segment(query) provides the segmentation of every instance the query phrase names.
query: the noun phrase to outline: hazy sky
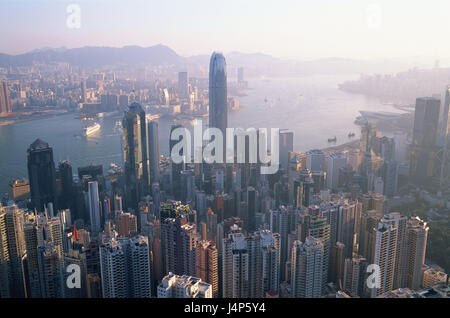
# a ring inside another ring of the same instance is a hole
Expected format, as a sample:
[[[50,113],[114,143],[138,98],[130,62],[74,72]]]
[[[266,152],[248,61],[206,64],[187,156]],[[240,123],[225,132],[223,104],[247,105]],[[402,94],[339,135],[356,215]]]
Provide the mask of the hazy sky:
[[[371,0],[219,0],[70,0],[0,0],[0,52],[14,54],[45,47],[117,46],[132,45],[149,46],[162,43],[169,46],[182,55],[210,54],[213,50],[267,53],[278,57],[304,59],[326,57],[362,58],[428,56],[450,57],[450,0]],[[80,28],[69,28],[66,21],[69,15],[66,11],[69,4],[78,4],[80,9]]]

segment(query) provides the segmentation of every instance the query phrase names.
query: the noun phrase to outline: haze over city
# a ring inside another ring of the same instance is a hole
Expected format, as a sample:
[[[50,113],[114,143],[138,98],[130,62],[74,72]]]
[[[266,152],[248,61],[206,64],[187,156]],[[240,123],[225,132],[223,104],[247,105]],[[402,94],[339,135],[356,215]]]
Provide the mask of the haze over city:
[[[313,59],[331,57],[366,59],[382,58],[435,57],[450,58],[450,43],[445,39],[450,29],[448,17],[450,2],[443,0],[436,0],[426,7],[421,0],[408,1],[358,0],[336,1],[329,0],[309,1],[288,0],[276,1],[241,1],[237,0],[223,1],[198,0],[193,2],[180,0],[158,1],[135,0],[131,3],[120,1],[100,1],[4,0],[0,14],[0,29],[9,31],[3,33],[3,39],[0,44],[0,53],[18,54],[46,47],[58,48],[62,47],[73,48],[87,46],[103,46],[120,47],[130,45],[149,46],[161,43],[169,46],[183,56],[209,54],[214,50],[227,52],[238,51],[248,53],[260,52],[281,58],[298,59]],[[67,28],[66,21],[69,14],[66,10],[70,4],[80,5],[81,28]]]
[[[141,302],[150,315],[155,307],[169,314],[190,313],[222,314],[251,313],[280,315],[280,309],[295,309],[301,315],[307,303],[315,306],[315,313],[331,307],[335,316],[341,300],[330,305],[329,299],[366,298],[450,298],[450,227],[450,40],[449,1],[323,0],[311,1],[223,0],[105,1],[83,0],[5,0],[0,2],[0,255],[0,298],[22,298],[14,308],[26,308],[26,299],[39,299],[39,310],[52,308],[62,298],[77,301],[62,311],[90,312],[79,299],[97,299],[96,305],[114,298],[146,298],[125,308],[133,314]],[[126,304],[113,301],[111,309]],[[162,298],[180,298],[165,304]],[[381,305],[377,310],[391,313]]]

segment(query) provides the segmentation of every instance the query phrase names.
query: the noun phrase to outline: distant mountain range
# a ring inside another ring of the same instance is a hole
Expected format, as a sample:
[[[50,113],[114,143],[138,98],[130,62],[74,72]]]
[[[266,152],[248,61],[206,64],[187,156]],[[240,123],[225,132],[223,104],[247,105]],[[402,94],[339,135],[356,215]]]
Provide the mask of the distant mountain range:
[[[181,69],[186,68],[187,65],[199,65],[206,69],[209,64],[209,55],[201,55],[189,57],[183,57],[167,46],[159,44],[151,47],[127,46],[121,48],[107,47],[85,47],[69,49],[64,47],[56,48],[44,48],[17,55],[0,54],[0,67],[19,66],[28,66],[38,63],[67,62],[72,65],[87,67],[101,67],[118,64],[129,65],[145,64],[150,65],[172,65]],[[332,74],[385,73],[404,71],[409,68],[427,66],[421,62],[410,60],[375,60],[371,61],[337,58],[330,58],[307,61],[285,60],[260,53],[249,53],[231,52],[226,54],[227,64],[232,67],[242,66],[246,68],[246,74],[251,75],[280,76],[290,76],[314,74]]]

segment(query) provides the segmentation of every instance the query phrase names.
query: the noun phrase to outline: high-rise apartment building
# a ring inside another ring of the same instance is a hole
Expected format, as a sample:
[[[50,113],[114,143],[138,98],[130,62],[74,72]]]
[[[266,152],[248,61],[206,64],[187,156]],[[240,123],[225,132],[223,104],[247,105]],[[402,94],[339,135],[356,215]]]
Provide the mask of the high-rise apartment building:
[[[106,243],[100,246],[100,264],[101,272],[102,292],[103,298],[147,298],[151,297],[151,266],[150,262],[148,238],[143,236],[138,236],[128,239],[113,239]]]
[[[300,241],[295,241],[292,250],[292,258],[291,262],[292,272],[291,285],[293,298],[318,298],[322,295],[323,287],[323,267],[324,247],[320,239],[318,239],[311,237],[307,237],[304,243]]]
[[[25,264],[26,254],[26,247],[23,229],[24,217],[24,212],[16,206],[10,206],[4,207],[0,206],[0,291],[1,297],[24,298],[27,296],[25,282],[25,274],[26,268]]]
[[[398,229],[392,225],[387,224],[380,222],[377,228],[373,229],[374,233],[374,241],[373,264],[378,265],[380,269],[380,284],[379,288],[373,287],[370,291],[371,297],[375,297],[380,295],[393,289],[395,270],[395,264],[397,252],[397,241]]]
[[[212,289],[212,296],[215,298],[219,297],[219,275],[218,252],[214,242],[210,241],[202,240],[197,243],[196,252],[197,252],[196,267],[197,277],[210,284]]]

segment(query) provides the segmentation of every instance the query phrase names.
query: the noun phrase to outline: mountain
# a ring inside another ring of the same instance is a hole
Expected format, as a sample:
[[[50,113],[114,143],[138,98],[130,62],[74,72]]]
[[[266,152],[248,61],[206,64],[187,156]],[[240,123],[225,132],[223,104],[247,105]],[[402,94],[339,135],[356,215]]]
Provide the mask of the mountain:
[[[196,73],[206,75],[209,65],[209,55],[200,55],[189,57],[180,56],[174,50],[164,45],[160,44],[151,47],[126,46],[121,48],[109,47],[87,47],[68,49],[63,47],[54,49],[48,47],[17,55],[0,54],[0,67],[19,66],[27,66],[39,63],[65,62],[75,66],[90,67],[102,67],[116,64],[131,65],[145,64],[150,65],[173,65],[180,70],[189,69]],[[347,74],[370,73],[393,73],[416,67],[427,67],[415,59],[363,60],[336,58],[337,57],[305,61],[285,60],[261,53],[251,53],[231,52],[225,55],[231,75],[237,67],[243,66],[247,77],[256,76],[294,76],[314,74]]]
[[[0,67],[8,67],[9,65],[18,66],[25,66],[37,63],[65,62],[73,65],[86,66],[105,66],[119,63],[130,64],[128,63],[137,64],[142,63],[158,65],[167,64],[184,64],[186,60],[168,47],[163,45],[156,45],[151,47],[127,46],[122,48],[104,47],[86,47],[63,50],[59,49],[43,49],[17,55],[0,54]]]

